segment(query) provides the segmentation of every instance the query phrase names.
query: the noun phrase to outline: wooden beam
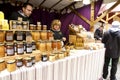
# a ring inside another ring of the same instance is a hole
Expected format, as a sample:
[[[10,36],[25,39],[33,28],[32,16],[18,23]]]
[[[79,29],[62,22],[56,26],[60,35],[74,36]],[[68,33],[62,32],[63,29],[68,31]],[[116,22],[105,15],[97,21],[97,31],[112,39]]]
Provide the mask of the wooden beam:
[[[120,14],[120,13],[117,13],[117,11],[114,15],[108,18],[108,21],[112,19],[116,16]]]
[[[43,0],[39,5],[39,7],[43,4],[46,0]]]
[[[107,13],[108,13],[117,6],[118,6],[119,3],[120,5],[120,0],[118,0],[112,7],[107,10],[98,18],[93,22],[95,23],[99,21],[107,15]]]
[[[71,11],[72,11],[79,17],[85,21],[89,24],[91,25],[91,22],[86,18],[80,14],[75,10],[73,8],[69,7]]]
[[[50,9],[51,9],[61,2],[63,0],[59,0],[59,1],[50,7]]]

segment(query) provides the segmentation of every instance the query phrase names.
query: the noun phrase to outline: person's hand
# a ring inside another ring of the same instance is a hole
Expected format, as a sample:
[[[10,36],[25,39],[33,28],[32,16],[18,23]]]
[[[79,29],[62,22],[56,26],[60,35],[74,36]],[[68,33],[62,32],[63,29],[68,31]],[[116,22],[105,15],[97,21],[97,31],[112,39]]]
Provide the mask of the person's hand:
[[[64,37],[61,39],[64,41],[66,41],[66,38]]]

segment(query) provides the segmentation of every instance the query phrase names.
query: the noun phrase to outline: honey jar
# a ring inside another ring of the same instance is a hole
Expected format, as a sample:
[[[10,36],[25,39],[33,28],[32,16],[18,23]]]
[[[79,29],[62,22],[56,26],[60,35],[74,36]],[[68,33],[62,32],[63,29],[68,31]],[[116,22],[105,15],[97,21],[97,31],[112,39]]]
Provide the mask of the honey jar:
[[[16,70],[16,64],[15,60],[8,60],[7,63],[7,69],[10,73],[11,72]]]
[[[26,53],[32,53],[32,43],[31,42],[27,42],[26,45]]]
[[[4,31],[0,31],[0,42],[4,42],[5,40],[5,35]]]
[[[16,31],[14,35],[14,39],[17,41],[23,41],[24,39],[23,32],[21,31]]]
[[[47,25],[43,25],[43,30],[47,30]]]
[[[35,64],[35,56],[33,55],[29,56],[31,57],[32,64]]]
[[[13,31],[6,31],[5,36],[6,41],[8,42],[12,42],[14,39]]]
[[[17,27],[16,21],[13,21],[12,24],[12,29],[16,29]]]
[[[52,47],[53,51],[56,51],[57,49],[57,42],[58,41],[54,40],[52,42]]]
[[[49,30],[47,32],[47,39],[49,40],[53,40],[53,32]]]
[[[57,50],[61,50],[62,48],[62,44],[60,40],[56,40],[57,42]]]
[[[32,35],[33,40],[38,41],[40,38],[40,32],[38,31],[34,31],[33,30]]]
[[[35,56],[35,61],[37,62],[41,60],[41,55],[39,50],[33,51],[33,54],[31,54]]]
[[[31,67],[32,65],[32,61],[30,57],[25,57],[24,59],[24,63],[26,67]]]
[[[28,29],[28,26],[27,22],[23,22],[23,29],[26,30]]]
[[[26,33],[26,42],[32,42],[32,35],[28,30]]]
[[[20,43],[17,43],[17,54],[20,55],[24,54],[24,46],[22,42],[18,42]]]
[[[5,49],[4,44],[0,44],[0,58],[3,57],[5,57]]]
[[[23,58],[21,57],[17,57],[16,60],[16,66],[18,67],[22,67],[23,65]]]
[[[46,50],[46,42],[44,41],[40,41],[39,48],[39,49],[41,52],[45,52]]]
[[[48,60],[47,54],[42,54],[41,57],[41,61],[45,62],[46,61]]]
[[[32,50],[36,50],[36,42],[34,41],[32,41]]]
[[[29,28],[30,30],[34,30],[34,24],[30,24]]]
[[[41,30],[41,25],[37,25],[37,30]]]
[[[13,43],[7,43],[6,46],[6,50],[7,56],[11,56],[15,55],[14,50],[14,48]]]
[[[3,71],[6,67],[5,68],[5,63],[4,59],[1,58],[0,61],[0,71]]]
[[[47,31],[41,31],[40,34],[41,40],[47,40]]]
[[[52,42],[50,41],[46,41],[46,51],[52,51]]]
[[[17,23],[17,29],[20,30],[22,29],[22,23],[23,22],[19,21]]]
[[[55,61],[55,54],[51,54],[49,57],[49,61]]]

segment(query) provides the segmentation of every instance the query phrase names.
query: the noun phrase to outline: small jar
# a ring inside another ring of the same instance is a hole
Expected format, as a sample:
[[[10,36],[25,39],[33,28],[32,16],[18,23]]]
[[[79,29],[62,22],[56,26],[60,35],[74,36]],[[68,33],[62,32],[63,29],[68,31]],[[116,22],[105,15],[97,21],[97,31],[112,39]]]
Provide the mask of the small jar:
[[[41,61],[45,62],[46,61],[48,60],[47,54],[42,54],[41,57]]]
[[[32,35],[28,30],[26,33],[26,42],[32,42]]]
[[[0,42],[4,42],[5,40],[5,35],[4,31],[0,31]]]
[[[6,50],[7,56],[11,56],[15,55],[14,50],[14,48],[13,43],[7,43],[6,46]]]
[[[18,43],[14,42],[14,52],[17,52],[17,44]]]
[[[49,40],[53,40],[53,32],[49,30],[47,32],[47,39]]]
[[[26,30],[28,29],[28,26],[27,22],[23,22],[23,29]]]
[[[22,23],[23,22],[19,21],[17,23],[17,29],[20,30],[22,29]]]
[[[43,30],[47,30],[47,25],[43,25]]]
[[[58,41],[54,40],[52,42],[52,48],[55,52],[57,49],[57,42]]]
[[[13,31],[6,31],[5,38],[7,42],[13,42],[14,38]]]
[[[64,54],[65,53],[61,52],[59,54],[59,59],[60,59],[64,58]]]
[[[52,42],[50,41],[46,41],[46,51],[52,51]]]
[[[27,42],[26,45],[26,53],[32,53],[32,43]]]
[[[44,41],[40,41],[39,48],[39,49],[41,52],[45,52],[46,50],[46,42]]]
[[[4,44],[0,44],[0,58],[3,57],[5,57],[5,49]]]
[[[35,41],[32,41],[32,50],[36,50],[36,45]]]
[[[24,63],[26,67],[31,67],[32,65],[32,61],[30,57],[25,57],[24,59]]]
[[[49,57],[49,61],[55,61],[55,54],[51,54]]]
[[[35,64],[35,56],[33,55],[29,56],[31,57],[32,63],[33,64]]]
[[[20,55],[24,54],[24,46],[22,42],[18,43],[17,44],[17,54]]]
[[[30,24],[29,28],[30,30],[34,30],[34,24]]]
[[[41,25],[37,25],[37,30],[41,30]]]
[[[15,60],[8,60],[7,63],[7,69],[10,73],[11,72],[16,70],[16,64]]]
[[[24,37],[23,36],[23,32],[21,31],[16,31],[14,35],[15,40],[18,41],[23,41]]]
[[[61,50],[62,48],[62,42],[60,40],[56,40],[57,42],[57,50]]]
[[[5,63],[4,59],[1,58],[0,61],[0,71],[3,71],[6,67],[5,68]]]
[[[16,66],[18,67],[22,67],[23,65],[23,58],[21,57],[17,57],[16,60]]]
[[[13,21],[12,24],[12,29],[16,29],[17,27],[16,21]]]
[[[38,31],[34,31],[33,30],[32,35],[33,40],[37,41],[40,40],[40,32]]]

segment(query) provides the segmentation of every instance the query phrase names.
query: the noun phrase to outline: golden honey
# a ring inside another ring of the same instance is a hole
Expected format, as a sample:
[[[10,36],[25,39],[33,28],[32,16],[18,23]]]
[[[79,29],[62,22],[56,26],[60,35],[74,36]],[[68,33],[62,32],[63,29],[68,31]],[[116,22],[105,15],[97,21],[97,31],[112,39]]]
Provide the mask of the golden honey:
[[[41,52],[45,52],[46,50],[46,42],[44,41],[40,41],[39,48],[39,49]]]
[[[51,54],[49,57],[49,61],[55,61],[55,54]]]
[[[16,66],[18,67],[22,67],[23,65],[23,58],[21,57],[17,57],[16,60]]]
[[[52,51],[52,42],[50,41],[46,41],[46,51]]]
[[[15,60],[8,60],[7,63],[7,69],[10,73],[11,72],[16,70],[16,64]]]
[[[0,42],[4,42],[5,40],[5,35],[4,31],[0,31]]]
[[[40,34],[41,40],[47,40],[47,31],[41,31]]]
[[[40,32],[38,31],[34,31],[33,30],[32,35],[33,40],[38,41],[40,38]]]
[[[32,61],[30,57],[25,57],[24,59],[24,63],[26,67],[31,67],[32,65]]]
[[[4,59],[0,59],[0,71],[3,71],[6,67],[5,68],[5,63]]]
[[[5,49],[4,44],[0,44],[0,57],[5,57]]]

